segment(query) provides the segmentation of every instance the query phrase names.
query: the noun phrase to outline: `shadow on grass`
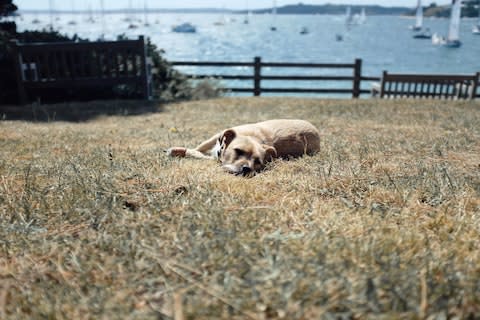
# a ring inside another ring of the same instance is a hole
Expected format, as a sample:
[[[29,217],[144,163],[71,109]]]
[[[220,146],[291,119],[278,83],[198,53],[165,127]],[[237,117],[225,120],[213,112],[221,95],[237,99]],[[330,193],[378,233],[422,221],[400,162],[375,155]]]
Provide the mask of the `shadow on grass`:
[[[163,108],[158,101],[130,100],[114,100],[100,101],[81,102],[73,102],[56,104],[42,105],[34,104],[22,106],[6,106],[0,105],[0,120],[17,120],[39,122],[66,121],[75,122],[82,122],[94,119],[101,116],[121,115],[126,116],[162,112]]]

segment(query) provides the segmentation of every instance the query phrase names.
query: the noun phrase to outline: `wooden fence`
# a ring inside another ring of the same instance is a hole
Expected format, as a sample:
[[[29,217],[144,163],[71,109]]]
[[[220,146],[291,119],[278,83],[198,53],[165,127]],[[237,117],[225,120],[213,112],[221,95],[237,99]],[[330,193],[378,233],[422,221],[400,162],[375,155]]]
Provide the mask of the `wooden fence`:
[[[247,67],[252,68],[253,72],[249,75],[241,74],[187,74],[188,78],[195,79],[216,78],[230,80],[250,81],[253,86],[247,87],[226,87],[225,90],[233,92],[242,92],[251,93],[255,96],[259,96],[263,93],[307,93],[330,94],[346,94],[350,95],[354,98],[358,98],[362,94],[371,94],[371,89],[362,89],[361,85],[362,81],[379,81],[380,77],[368,77],[362,75],[362,59],[357,59],[352,63],[283,63],[263,62],[260,57],[255,57],[253,62],[204,62],[182,61],[174,61],[170,63],[174,66],[205,67]],[[321,69],[338,69],[351,70],[351,75],[263,75],[263,68],[298,68]],[[281,81],[319,81],[333,83],[348,82],[352,84],[347,89],[345,86],[316,88],[288,87],[263,87],[261,82],[266,80]]]
[[[18,90],[21,103],[26,103],[29,99],[29,92],[43,88],[66,89],[74,90],[79,87],[91,87],[114,86],[122,84],[138,88],[144,99],[150,99],[152,95],[151,67],[147,58],[143,35],[137,40],[129,40],[106,42],[66,43],[48,43],[20,44],[15,42],[13,46],[16,63]],[[362,76],[362,59],[357,59],[352,63],[293,63],[263,62],[260,57],[255,57],[252,62],[216,62],[172,61],[171,65],[181,67],[211,67],[215,70],[213,74],[186,74],[187,78],[195,79],[216,78],[220,79],[250,82],[250,86],[224,87],[226,91],[248,93],[259,96],[265,93],[325,94],[348,95],[357,99],[363,94],[372,94],[371,85],[367,88],[361,86],[366,81],[380,82],[381,77]],[[223,73],[216,73],[219,68],[232,69],[237,67],[251,69],[248,73],[239,74]],[[292,82],[314,83],[316,87],[293,87]],[[296,74],[287,72],[281,69],[307,70],[308,74]],[[473,98],[479,97],[478,88],[473,85],[468,88],[472,93]],[[409,81],[421,81],[422,75],[408,75]],[[270,83],[288,82],[288,87],[271,86]],[[316,85],[328,83],[325,87]],[[326,69],[335,71],[326,73]],[[272,70],[281,71],[272,74]]]
[[[118,85],[129,85],[137,88],[143,98],[147,99],[151,98],[151,80],[143,35],[137,40],[131,40],[96,42],[87,42],[77,43],[73,42],[20,44],[14,40],[13,46],[16,63],[16,73],[20,102],[24,104],[33,98],[28,94],[34,90],[49,88],[62,89],[85,87],[112,87]]]

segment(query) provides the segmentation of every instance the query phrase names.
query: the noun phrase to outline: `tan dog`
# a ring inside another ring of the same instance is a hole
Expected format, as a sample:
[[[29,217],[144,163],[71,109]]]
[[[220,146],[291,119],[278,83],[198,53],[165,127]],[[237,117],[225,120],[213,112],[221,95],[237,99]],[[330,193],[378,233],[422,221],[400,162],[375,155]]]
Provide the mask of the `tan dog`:
[[[218,159],[226,170],[234,174],[250,175],[263,169],[268,162],[276,158],[300,157],[305,154],[312,155],[320,150],[320,140],[318,130],[309,122],[302,120],[293,120],[280,119],[242,125],[227,129],[215,135],[198,146],[194,149],[175,147],[167,150],[167,155],[181,157],[191,157],[207,159]]]

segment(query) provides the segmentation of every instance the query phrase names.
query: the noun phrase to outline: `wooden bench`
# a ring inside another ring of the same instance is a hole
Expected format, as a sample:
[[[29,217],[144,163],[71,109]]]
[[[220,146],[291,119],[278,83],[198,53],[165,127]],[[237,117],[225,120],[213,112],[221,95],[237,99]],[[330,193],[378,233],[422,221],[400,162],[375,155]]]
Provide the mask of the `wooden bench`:
[[[93,88],[113,87],[117,85],[130,85],[138,89],[144,99],[150,99],[152,94],[151,85],[150,67],[147,58],[144,39],[141,35],[138,40],[131,40],[96,42],[84,42],[40,43],[20,44],[16,41],[12,42],[16,64],[16,74],[20,103],[25,104],[34,97],[30,96],[32,89],[56,88],[60,90],[82,88],[88,87]]]
[[[384,70],[380,83],[372,85],[372,96],[378,96],[381,98],[420,98],[443,99],[475,99],[477,95],[477,88],[479,84],[479,73],[471,75],[440,75],[400,74],[391,74]]]

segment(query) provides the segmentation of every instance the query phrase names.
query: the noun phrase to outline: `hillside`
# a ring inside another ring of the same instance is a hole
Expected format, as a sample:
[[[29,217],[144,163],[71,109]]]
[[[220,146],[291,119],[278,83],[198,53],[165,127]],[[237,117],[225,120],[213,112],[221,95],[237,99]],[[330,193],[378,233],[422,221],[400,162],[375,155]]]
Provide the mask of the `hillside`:
[[[363,9],[365,9],[368,15],[400,15],[404,14],[410,10],[410,8],[404,7],[384,7],[376,5],[367,5],[363,6],[357,5],[353,5],[349,6],[345,5],[335,5],[331,4],[321,5],[315,5],[301,4],[294,5],[288,5],[277,7],[277,14],[325,14],[340,15],[345,14],[347,7],[351,7],[353,13],[359,13]],[[270,7],[265,9],[257,10],[252,11],[256,14],[264,14],[269,13],[273,10]]]
[[[364,6],[354,5],[334,5],[330,4],[322,5],[310,5],[301,3],[296,5],[288,5],[277,7],[277,14],[330,14],[334,15],[345,14],[347,7],[351,7],[353,13],[360,12],[364,7],[368,15],[401,15],[409,12],[412,8],[402,7],[384,7],[376,5],[368,5]],[[208,13],[219,13],[224,12],[240,14],[246,14],[246,10],[227,10],[211,8],[193,9],[184,8],[174,9],[150,8],[148,12],[155,13],[195,13],[199,14]],[[255,14],[264,14],[271,13],[272,8],[264,8],[266,9],[251,10]],[[121,9],[119,10],[107,10],[106,13],[126,13],[125,9]],[[40,12],[45,13],[49,12],[45,10],[41,11],[23,10],[22,13],[36,13]],[[134,8],[129,12],[143,13],[143,9],[139,8]],[[60,13],[69,13],[68,9],[67,11],[57,11]]]
[[[423,12],[425,17],[441,17],[445,18],[450,16],[451,8],[452,7],[448,5],[444,6],[437,6],[434,2],[428,6],[425,6]],[[479,10],[478,6],[480,5],[480,0],[472,0],[470,1],[464,1],[462,8],[461,16],[464,17],[474,18],[479,16]],[[415,9],[410,9],[406,15],[413,16],[415,15]]]

